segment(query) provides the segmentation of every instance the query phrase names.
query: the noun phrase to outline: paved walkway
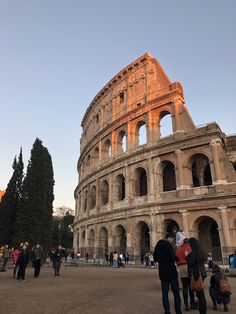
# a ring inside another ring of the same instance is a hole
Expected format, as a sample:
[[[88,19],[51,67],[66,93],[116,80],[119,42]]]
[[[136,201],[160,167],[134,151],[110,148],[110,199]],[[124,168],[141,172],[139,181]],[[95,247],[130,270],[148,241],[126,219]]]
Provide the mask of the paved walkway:
[[[125,314],[163,314],[161,299],[160,283],[158,279],[158,273],[156,269],[127,268],[123,269],[118,269],[99,267],[62,267],[60,277],[53,277],[51,269],[47,267],[42,269],[41,277],[37,278],[32,278],[32,269],[27,270],[26,282],[22,282],[12,279],[12,274],[10,270],[0,274],[0,313],[3,314],[67,314]],[[233,294],[232,302],[230,305],[230,313],[236,313],[236,300]],[[209,314],[217,313],[211,309],[212,305],[210,301],[208,292],[206,292]],[[229,278],[232,287],[233,293],[236,292],[236,278]],[[198,314],[198,311],[191,311],[190,313]],[[218,312],[223,312],[221,307]]]

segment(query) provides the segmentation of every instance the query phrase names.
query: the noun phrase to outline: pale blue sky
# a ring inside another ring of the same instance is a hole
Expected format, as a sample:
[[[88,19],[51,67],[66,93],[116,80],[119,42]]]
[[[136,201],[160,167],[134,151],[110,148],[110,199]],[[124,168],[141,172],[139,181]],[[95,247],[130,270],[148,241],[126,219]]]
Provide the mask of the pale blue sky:
[[[79,155],[79,142],[81,131],[80,123],[85,110],[97,92],[120,70],[146,52],[150,52],[161,64],[171,80],[183,82],[186,104],[196,125],[216,120],[226,134],[236,133],[236,17],[236,0],[230,0],[147,0],[143,1],[135,0],[85,0],[0,0],[0,107],[1,111],[0,130],[0,190],[5,188],[12,173],[11,165],[14,157],[22,146],[25,165],[27,165],[31,148],[36,137],[42,139],[52,156],[55,175],[55,207],[64,205],[74,207],[73,193],[78,180],[76,166]]]

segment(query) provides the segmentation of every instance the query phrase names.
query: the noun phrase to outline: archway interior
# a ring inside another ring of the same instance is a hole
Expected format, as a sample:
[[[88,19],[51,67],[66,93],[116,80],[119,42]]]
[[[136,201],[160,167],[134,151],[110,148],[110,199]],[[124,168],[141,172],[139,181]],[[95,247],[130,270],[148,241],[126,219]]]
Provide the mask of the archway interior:
[[[145,253],[150,252],[150,231],[148,225],[144,222],[140,222],[138,225],[139,240],[140,252],[140,256],[144,256]]]
[[[163,164],[164,168],[163,169],[163,191],[169,191],[176,190],[176,182],[175,169],[174,164],[169,161],[164,161]]]
[[[213,259],[213,260],[218,261],[222,261],[221,245],[220,240],[218,228],[218,226],[216,222],[213,218],[209,217],[203,217],[199,219],[198,229],[199,235],[198,237],[201,244],[204,252],[206,255],[210,252],[212,253]]]
[[[147,181],[147,174],[145,169],[143,168],[138,168],[136,171],[136,185],[137,189],[136,194],[138,196],[143,196],[148,194]]]
[[[108,180],[104,180],[102,186],[102,205],[106,205],[109,201],[109,185],[107,181]]]
[[[92,209],[96,207],[96,186],[92,186],[91,191],[90,198],[91,202],[90,200],[91,204],[91,207]]]
[[[92,256],[94,252],[95,235],[95,234],[94,230],[90,230],[88,237],[88,249],[87,247],[89,255],[90,256]]]
[[[212,185],[212,179],[209,161],[207,157],[203,154],[196,154],[191,158],[192,160],[192,181],[193,187],[198,187],[203,186]]]
[[[161,138],[169,136],[172,134],[173,134],[172,120],[170,112],[166,111],[162,111],[160,115],[160,123],[159,121],[160,127],[160,136]]]
[[[106,228],[104,227],[102,227],[99,233],[99,241],[98,256],[104,258],[105,256],[108,252],[108,232]]]
[[[115,248],[118,252],[123,253],[125,253],[127,247],[126,242],[126,233],[124,227],[122,225],[118,225],[115,230]]]
[[[120,201],[125,199],[125,177],[121,174],[116,177],[116,186],[117,200]]]

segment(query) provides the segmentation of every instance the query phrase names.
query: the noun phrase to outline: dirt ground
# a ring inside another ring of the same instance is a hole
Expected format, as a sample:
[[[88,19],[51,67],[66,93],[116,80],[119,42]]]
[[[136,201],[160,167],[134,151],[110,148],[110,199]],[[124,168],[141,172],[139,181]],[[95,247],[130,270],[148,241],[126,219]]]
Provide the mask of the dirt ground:
[[[127,268],[123,269],[117,269],[101,267],[62,267],[60,277],[54,277],[51,268],[43,268],[39,278],[33,278],[33,269],[27,269],[26,282],[21,282],[13,279],[11,271],[0,273],[0,314],[9,314],[73,314],[77,313],[84,314],[108,314],[142,314],[147,313],[152,314],[156,313],[159,314],[163,313],[160,285],[158,274],[156,269]],[[230,313],[236,313],[236,301],[234,295],[234,290],[236,293],[236,278],[230,278],[233,294],[232,300],[230,306]],[[209,296],[208,291],[206,291],[207,301],[209,310],[208,313],[217,313],[211,309],[212,305]],[[219,306],[218,312],[223,312],[222,306]],[[172,303],[172,293],[170,293],[170,299]],[[190,313],[198,313],[198,311],[191,311]],[[174,313],[173,305],[172,307],[172,313]],[[208,277],[207,286],[209,281]]]

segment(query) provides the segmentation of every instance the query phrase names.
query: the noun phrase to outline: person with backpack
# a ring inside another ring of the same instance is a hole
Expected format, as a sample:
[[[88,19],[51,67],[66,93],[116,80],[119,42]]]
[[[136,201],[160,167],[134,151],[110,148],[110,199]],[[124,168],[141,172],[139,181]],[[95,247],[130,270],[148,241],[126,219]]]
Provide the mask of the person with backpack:
[[[225,276],[223,271],[220,267],[219,265],[215,264],[214,266],[213,264],[212,275],[210,281],[209,293],[213,303],[213,309],[217,311],[217,304],[223,304],[224,308],[224,312],[229,312],[228,305],[230,302],[231,287],[230,286],[226,276]]]

